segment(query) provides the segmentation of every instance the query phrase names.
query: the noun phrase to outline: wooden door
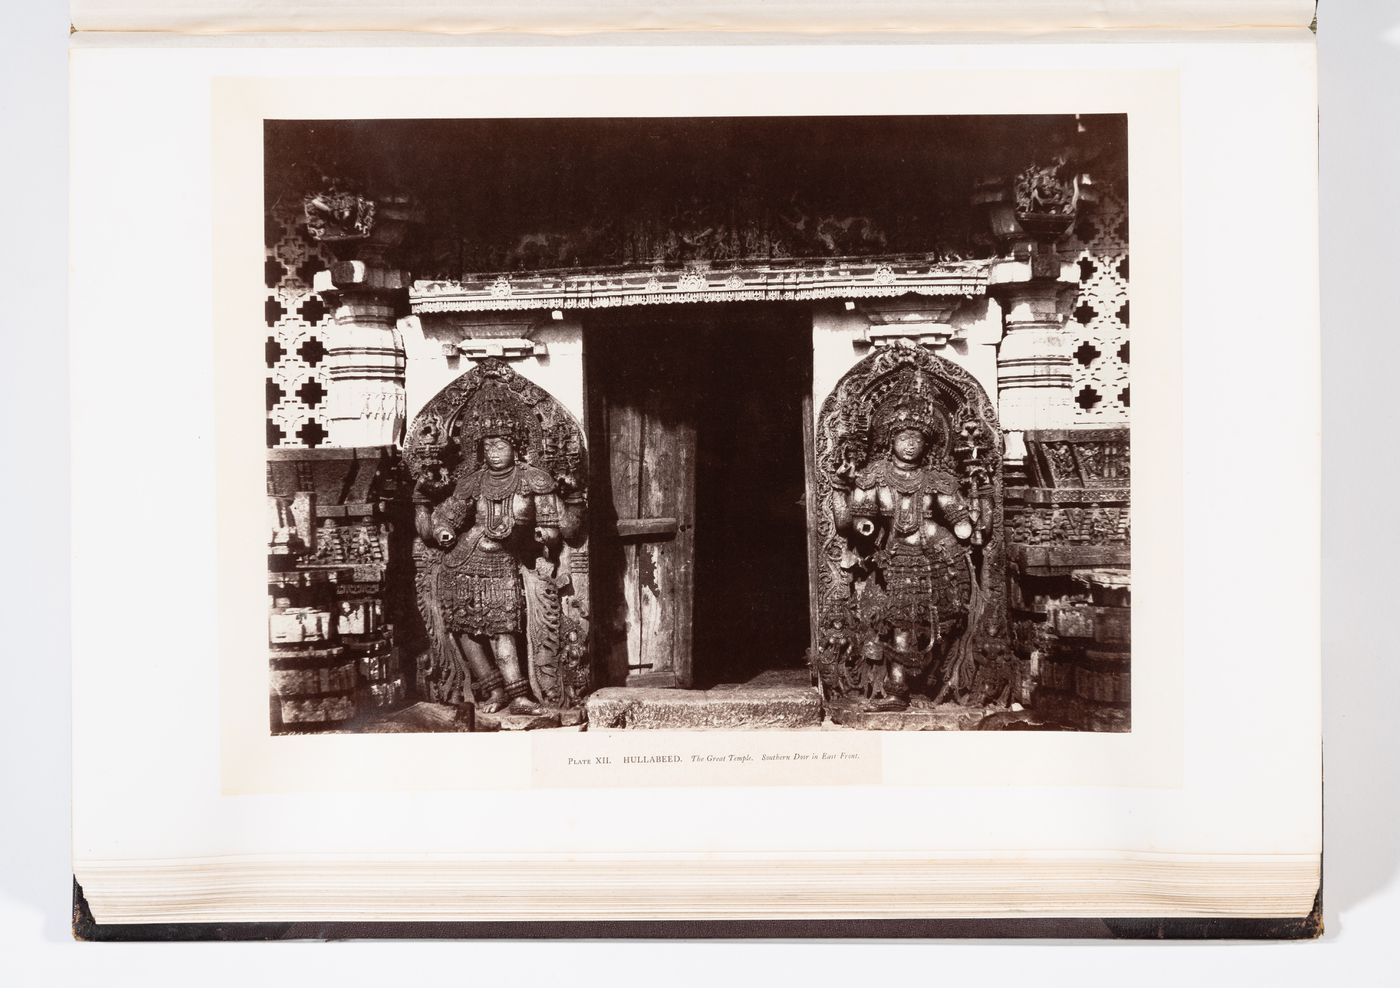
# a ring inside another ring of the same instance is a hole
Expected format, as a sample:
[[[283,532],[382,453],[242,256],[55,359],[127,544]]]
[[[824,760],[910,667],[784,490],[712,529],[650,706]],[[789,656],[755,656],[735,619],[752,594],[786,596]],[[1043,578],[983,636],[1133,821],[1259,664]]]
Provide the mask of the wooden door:
[[[684,335],[665,329],[590,327],[587,345],[589,405],[595,454],[593,566],[601,620],[596,625],[605,681],[635,686],[688,687],[692,684],[692,632],[695,521],[696,385],[693,346],[687,362]]]

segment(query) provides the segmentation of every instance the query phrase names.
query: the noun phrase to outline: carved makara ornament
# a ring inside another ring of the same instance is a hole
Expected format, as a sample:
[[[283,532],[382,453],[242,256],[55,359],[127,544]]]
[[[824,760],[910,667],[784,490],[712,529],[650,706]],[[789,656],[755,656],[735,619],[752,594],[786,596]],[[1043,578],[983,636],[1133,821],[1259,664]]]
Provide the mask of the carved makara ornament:
[[[823,687],[832,694],[865,697],[874,707],[906,707],[913,692],[965,704],[1006,703],[1011,693],[1011,674],[1007,665],[999,430],[985,393],[965,370],[916,346],[895,344],[865,358],[840,381],[823,406],[818,434],[819,533],[824,551],[815,660]]]
[[[315,241],[332,242],[363,239],[370,235],[374,222],[375,202],[363,196],[333,187],[303,196],[303,206],[307,224],[307,231]]]
[[[586,475],[583,440],[578,425],[553,398],[498,360],[486,360],[435,397],[413,423],[404,456],[415,479],[415,558],[419,607],[427,631],[428,651],[420,667],[420,681],[431,699],[461,703],[472,692],[484,711],[536,712],[539,700],[554,706],[572,706],[589,689],[586,568],[572,557],[584,557],[584,493],[578,478]]]
[[[1078,203],[1080,178],[1078,171],[1069,165],[1067,155],[1060,155],[1043,165],[1035,164],[1016,175],[1013,184],[1017,212],[1020,217],[1035,216],[1072,216]]]

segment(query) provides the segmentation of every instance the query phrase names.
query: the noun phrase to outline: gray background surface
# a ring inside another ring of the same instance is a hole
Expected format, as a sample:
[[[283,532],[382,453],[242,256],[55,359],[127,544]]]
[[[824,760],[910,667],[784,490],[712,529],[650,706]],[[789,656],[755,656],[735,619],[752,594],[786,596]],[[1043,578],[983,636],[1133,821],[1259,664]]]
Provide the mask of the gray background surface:
[[[69,939],[68,786],[69,736],[67,464],[66,195],[66,12],[61,1],[12,4],[0,42],[0,109],[5,123],[0,168],[0,274],[8,291],[0,315],[4,469],[0,505],[6,535],[0,578],[4,675],[0,723],[0,982],[9,985],[243,985],[267,982],[360,984],[449,980],[458,983],[709,984],[716,982],[867,983],[914,976],[919,982],[1178,985],[1184,982],[1287,985],[1390,983],[1400,954],[1400,767],[1400,729],[1393,711],[1400,693],[1400,660],[1382,643],[1395,609],[1390,590],[1397,543],[1389,498],[1398,486],[1393,430],[1400,351],[1400,236],[1400,0],[1324,0],[1318,23],[1321,70],[1322,291],[1324,339],[1324,591],[1326,811],[1326,936],[1316,944],[768,943],[380,943],[337,946],[240,944],[76,944]],[[1267,488],[1268,464],[1259,464],[1261,491],[1227,492],[1226,517]],[[1224,547],[1222,557],[1248,579],[1248,560],[1230,560]],[[1240,434],[1241,456],[1248,456],[1248,434]],[[1268,675],[1268,655],[1252,657]]]

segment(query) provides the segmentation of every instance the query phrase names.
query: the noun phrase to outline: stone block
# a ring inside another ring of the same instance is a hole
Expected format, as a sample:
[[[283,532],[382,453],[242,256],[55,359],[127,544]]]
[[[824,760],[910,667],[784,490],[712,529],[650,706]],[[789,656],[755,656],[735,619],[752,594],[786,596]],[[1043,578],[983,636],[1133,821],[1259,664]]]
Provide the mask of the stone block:
[[[1093,609],[1086,605],[1071,605],[1054,608],[1052,621],[1055,630],[1061,637],[1076,638],[1093,638],[1095,633],[1094,614]]]
[[[465,732],[471,729],[469,723],[461,717],[461,708],[451,705],[422,701],[388,714],[374,713],[356,728],[361,733],[420,733]]]
[[[1034,713],[1028,710],[962,706],[952,703],[934,704],[916,699],[906,710],[869,710],[862,700],[838,699],[832,701],[829,712],[833,724],[849,729],[891,731],[951,731],[1015,729],[1036,723]]]
[[[818,728],[822,722],[822,701],[816,688],[776,687],[733,688],[722,690],[693,690],[609,687],[597,691],[586,699],[585,708],[588,729],[643,729],[666,730],[717,729],[787,729]]]
[[[560,716],[556,713],[543,712],[531,714],[520,714],[504,713],[497,716],[499,720],[499,731],[519,731],[556,728],[561,726]],[[479,725],[492,715],[478,714],[478,721]]]
[[[1131,640],[1131,612],[1128,607],[1093,607],[1093,637],[1097,643],[1109,645],[1128,645]]]
[[[1072,577],[1089,588],[1093,604],[1101,606],[1126,607],[1131,606],[1131,572],[1126,567],[1128,560],[1124,559],[1122,564],[1123,568],[1102,568],[1077,570],[1072,573]]]

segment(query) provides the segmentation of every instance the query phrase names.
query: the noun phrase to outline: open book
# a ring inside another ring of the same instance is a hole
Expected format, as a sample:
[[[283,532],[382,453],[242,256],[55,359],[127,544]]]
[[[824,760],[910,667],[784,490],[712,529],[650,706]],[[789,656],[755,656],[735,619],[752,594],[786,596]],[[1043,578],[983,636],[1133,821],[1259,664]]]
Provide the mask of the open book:
[[[1066,4],[951,4],[937,16],[892,9],[917,36],[596,38],[597,23],[551,12],[576,41],[314,33],[376,24],[302,4],[301,35],[207,34],[270,28],[235,5],[197,14],[84,2],[73,50],[74,864],[80,937],[200,936],[219,923],[244,936],[424,933],[435,922],[466,935],[1052,934],[1305,937],[1319,932],[1321,822],[1315,77],[1310,4],[1135,5],[1090,24]],[[486,22],[431,4],[382,27],[476,31]],[[677,27],[743,26],[720,4]],[[806,24],[848,32],[860,27],[830,5]]]

